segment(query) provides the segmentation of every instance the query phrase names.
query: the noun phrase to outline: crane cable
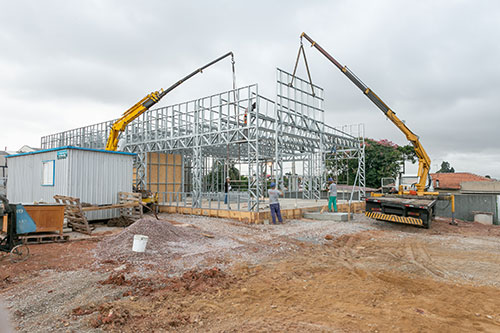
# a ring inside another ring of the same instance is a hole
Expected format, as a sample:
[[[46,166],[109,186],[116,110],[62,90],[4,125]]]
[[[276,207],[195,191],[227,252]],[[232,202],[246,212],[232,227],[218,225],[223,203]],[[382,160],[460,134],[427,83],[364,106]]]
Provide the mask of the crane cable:
[[[289,84],[290,88],[291,87],[293,86],[293,82],[296,76],[296,73],[301,53],[303,56],[305,65],[311,88],[313,98],[315,96],[314,87],[311,76],[306,56],[302,40],[302,35],[300,38],[300,44],[293,73],[292,78]]]
[[[232,74],[233,91],[234,90],[236,89],[236,79],[235,68],[235,64],[234,55],[231,55]]]
[[[239,122],[239,109],[237,105],[237,100],[239,100],[239,97],[236,91],[236,81],[235,64],[234,55],[231,55],[232,78],[233,100],[233,105],[236,124],[240,123]],[[226,147],[226,161],[225,166],[226,172],[226,177],[230,176],[229,175],[230,170],[229,165],[230,155],[229,142],[227,142]],[[229,107],[228,110],[228,117],[230,117],[229,112]],[[229,124],[229,118],[228,120],[228,126]],[[229,131],[228,134],[229,136]]]

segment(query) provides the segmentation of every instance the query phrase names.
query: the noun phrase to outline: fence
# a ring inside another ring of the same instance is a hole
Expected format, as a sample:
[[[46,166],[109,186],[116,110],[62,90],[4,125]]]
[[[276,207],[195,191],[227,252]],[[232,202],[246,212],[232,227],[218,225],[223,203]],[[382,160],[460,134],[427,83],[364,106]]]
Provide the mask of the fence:
[[[493,218],[494,224],[499,224],[498,209],[498,200],[497,195],[493,194],[455,194],[455,217],[462,220],[469,221],[474,221],[474,212],[489,212],[494,214]],[[438,201],[436,207],[436,216],[447,217],[451,217],[450,201]]]

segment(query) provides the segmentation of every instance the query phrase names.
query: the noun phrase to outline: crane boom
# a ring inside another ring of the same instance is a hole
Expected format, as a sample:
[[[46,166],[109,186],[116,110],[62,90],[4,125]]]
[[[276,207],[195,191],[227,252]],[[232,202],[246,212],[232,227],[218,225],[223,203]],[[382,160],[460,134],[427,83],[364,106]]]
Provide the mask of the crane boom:
[[[313,47],[314,47],[329,60],[357,86],[363,93],[371,101],[392,121],[395,126],[403,132],[407,139],[413,146],[419,161],[419,165],[418,174],[419,180],[416,186],[417,190],[417,194],[422,195],[426,189],[426,184],[430,169],[431,161],[428,155],[419,140],[419,137],[415,134],[397,117],[395,112],[381,100],[375,92],[374,92],[359,79],[347,66],[343,66],[332,56],[303,31],[300,37],[309,41]]]
[[[234,72],[234,56],[232,52],[229,52],[225,54],[187,75],[166,89],[150,93],[125,112],[120,119],[119,119],[113,124],[108,137],[107,144],[105,149],[108,150],[116,151],[118,147],[119,136],[126,128],[128,124],[134,120],[157,103],[167,94],[187,80],[199,73],[200,73],[205,69],[225,58],[231,55],[233,67],[233,74]]]

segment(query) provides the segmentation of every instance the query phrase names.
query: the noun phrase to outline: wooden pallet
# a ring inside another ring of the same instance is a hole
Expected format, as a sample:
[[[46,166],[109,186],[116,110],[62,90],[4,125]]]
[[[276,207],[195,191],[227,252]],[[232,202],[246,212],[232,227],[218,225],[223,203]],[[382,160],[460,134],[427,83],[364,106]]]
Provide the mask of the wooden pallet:
[[[95,227],[90,226],[84,212],[109,209],[120,209],[120,215],[136,219],[140,219],[142,216],[142,201],[140,193],[119,192],[119,203],[117,204],[98,206],[92,206],[82,207],[81,203],[79,198],[57,195],[53,196],[57,203],[62,203],[66,205],[65,212],[65,217],[67,221],[67,225],[75,231],[90,235],[92,231]]]
[[[22,235],[18,236],[20,240],[21,240],[23,244],[40,244],[44,243],[63,242],[67,241],[69,239],[69,235],[62,234],[62,235],[58,233],[33,233],[35,234]]]
[[[64,216],[66,218],[67,224],[70,227],[75,231],[91,235],[92,230],[84,213],[82,209],[82,206],[79,198],[76,198],[67,196],[55,195],[54,198],[57,203],[61,203],[66,205]]]
[[[120,215],[126,217],[136,220],[142,218],[143,212],[141,203],[142,201],[142,197],[140,193],[119,192],[119,204],[123,207],[120,210]]]

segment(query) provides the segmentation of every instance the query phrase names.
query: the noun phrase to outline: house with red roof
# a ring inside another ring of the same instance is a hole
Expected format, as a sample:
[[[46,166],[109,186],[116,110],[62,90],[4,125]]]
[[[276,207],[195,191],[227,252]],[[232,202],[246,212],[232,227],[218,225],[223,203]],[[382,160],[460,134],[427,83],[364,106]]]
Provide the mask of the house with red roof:
[[[492,186],[496,187],[498,182],[486,177],[480,176],[472,173],[464,172],[458,172],[454,173],[432,173],[431,175],[433,186],[436,191],[454,193],[462,193],[463,185],[467,185],[466,187],[470,189],[470,184],[473,183],[473,184],[480,183],[480,188],[486,189]]]

